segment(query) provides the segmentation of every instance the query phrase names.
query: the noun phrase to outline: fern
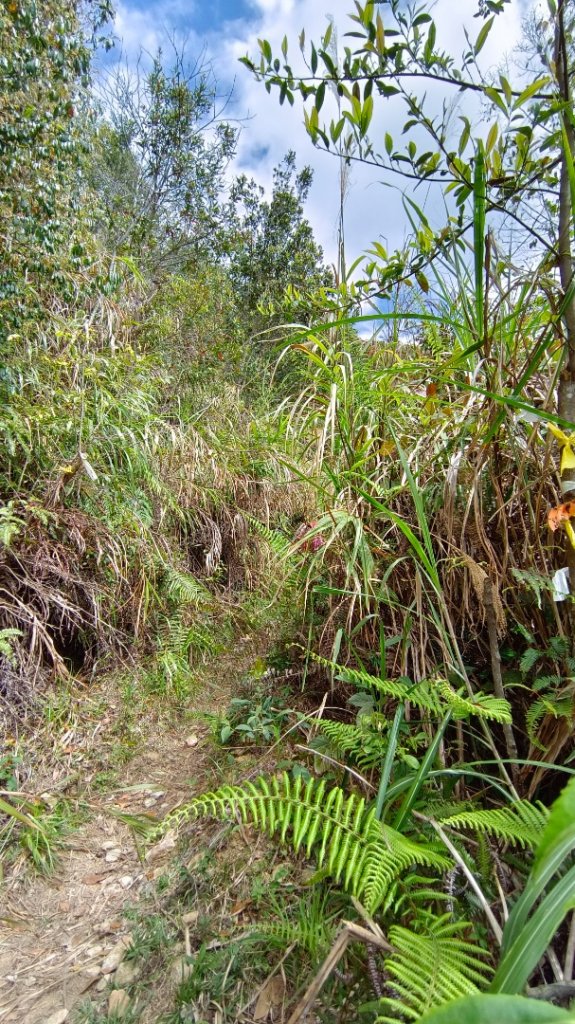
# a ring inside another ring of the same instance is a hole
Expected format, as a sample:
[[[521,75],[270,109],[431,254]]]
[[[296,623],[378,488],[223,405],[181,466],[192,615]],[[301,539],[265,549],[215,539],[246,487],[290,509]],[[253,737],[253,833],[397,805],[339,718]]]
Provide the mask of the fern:
[[[163,563],[167,596],[179,605],[190,604],[197,606],[207,600],[207,591],[196,578],[189,573],[183,571],[168,563]]]
[[[485,961],[489,953],[460,936],[468,933],[471,927],[467,922],[452,922],[449,913],[420,922],[421,932],[393,925],[387,936],[396,951],[385,960],[385,970],[396,996],[382,998],[379,1005],[384,1012],[378,1016],[376,1024],[393,1024],[399,1019],[416,1021],[430,1009],[461,996],[473,994],[486,985],[491,969]]]
[[[363,770],[370,769],[381,762],[385,752],[385,742],[382,736],[364,727],[327,719],[321,719],[316,723],[319,730],[328,738],[331,745],[339,752],[347,758],[351,758],[356,765]]]
[[[556,719],[563,718],[569,721],[573,715],[573,696],[559,698],[548,695],[543,695],[536,700],[527,711],[525,717],[527,733],[531,743],[540,750],[545,751],[545,746],[538,739],[536,733],[541,721],[547,716],[552,716]]]
[[[404,678],[392,680],[375,677],[364,671],[341,666],[317,654],[311,654],[312,659],[333,671],[337,679],[361,687],[372,687],[387,696],[408,701],[422,710],[426,710],[438,715],[451,711],[455,718],[466,718],[472,715],[504,723],[512,722],[509,701],[484,694],[480,690],[471,698],[464,696],[463,691],[457,691],[443,678],[430,678],[415,684]]]
[[[466,811],[444,818],[442,823],[454,829],[469,829],[505,840],[523,847],[533,848],[537,846],[548,817],[546,809],[541,805],[536,805],[524,800],[516,802],[509,806],[495,809],[485,809]]]
[[[421,844],[377,821],[373,808],[368,810],[364,799],[354,794],[348,796],[338,787],[327,789],[325,780],[310,779],[305,785],[300,775],[294,781],[286,772],[271,779],[264,777],[240,786],[226,786],[197,798],[168,816],[151,837],[163,834],[166,829],[178,828],[186,822],[207,815],[226,820],[238,816],[244,824],[250,824],[272,836],[278,834],[282,843],[290,842],[296,853],[301,851],[308,857],[314,856],[320,869],[362,902],[370,914],[378,908],[395,879],[416,864],[443,870],[451,863],[434,843]]]
[[[294,554],[293,546],[290,540],[281,532],[268,527],[252,516],[244,512],[243,515],[246,520],[259,535],[265,539],[276,557],[280,560],[286,560]]]

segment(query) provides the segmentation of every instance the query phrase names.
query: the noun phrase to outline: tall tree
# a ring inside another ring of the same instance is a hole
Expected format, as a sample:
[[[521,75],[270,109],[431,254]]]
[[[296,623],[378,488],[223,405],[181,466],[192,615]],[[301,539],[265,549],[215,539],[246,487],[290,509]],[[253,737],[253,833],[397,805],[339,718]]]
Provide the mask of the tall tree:
[[[85,137],[81,117],[89,76],[92,32],[112,14],[107,0],[93,0],[83,3],[66,0],[2,0],[0,7],[0,185],[0,242],[3,250],[0,271],[0,330],[4,338],[17,328],[29,310],[39,304],[46,289],[51,293],[66,293],[70,286],[67,272],[82,259],[82,249],[77,231],[82,186],[80,171]]]
[[[184,51],[174,47],[172,58],[168,62],[160,49],[147,69],[141,59],[136,69],[115,69],[103,85],[102,109],[104,113],[90,179],[99,193],[102,207],[100,226],[108,245],[116,250],[129,252],[153,275],[181,269],[190,261],[205,256],[219,227],[224,172],[235,150],[237,131],[222,116],[210,66],[202,61],[191,62]]]
[[[253,332],[298,315],[306,318],[305,294],[331,282],[332,277],[324,265],[322,250],[315,240],[312,227],[304,215],[304,205],[308,197],[313,175],[309,166],[297,172],[295,153],[290,150],[274,171],[271,198],[266,198],[264,189],[245,175],[238,177],[232,186],[226,219],[226,229],[222,237],[222,248],[238,303],[248,330]]]

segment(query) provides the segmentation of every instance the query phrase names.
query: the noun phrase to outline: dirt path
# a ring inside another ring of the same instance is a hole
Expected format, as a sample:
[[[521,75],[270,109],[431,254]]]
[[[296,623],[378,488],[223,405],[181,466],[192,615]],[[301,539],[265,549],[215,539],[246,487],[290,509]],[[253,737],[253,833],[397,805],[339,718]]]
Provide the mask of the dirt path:
[[[163,842],[150,850],[141,864],[129,828],[108,811],[115,807],[131,814],[146,812],[163,816],[168,809],[190,795],[190,784],[196,785],[206,757],[206,727],[189,732],[171,732],[162,736],[160,744],[131,761],[125,784],[104,797],[88,823],[75,833],[60,859],[57,871],[50,877],[35,876],[14,881],[3,899],[0,938],[0,1021],[4,1024],[61,1024],[71,1018],[70,1010],[90,994],[104,990],[118,968],[128,940],[128,926],[121,916],[124,906],[144,894],[168,863],[174,842]],[[122,991],[122,978],[129,980],[130,968],[125,962],[113,979]]]

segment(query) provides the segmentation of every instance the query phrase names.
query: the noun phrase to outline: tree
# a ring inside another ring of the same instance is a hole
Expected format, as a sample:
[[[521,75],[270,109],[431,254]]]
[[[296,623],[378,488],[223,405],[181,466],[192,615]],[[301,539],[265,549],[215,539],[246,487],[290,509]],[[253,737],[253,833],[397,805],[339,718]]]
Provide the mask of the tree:
[[[227,227],[222,238],[222,250],[246,329],[251,333],[300,315],[306,320],[305,294],[330,283],[332,277],[324,266],[322,251],[314,239],[312,227],[304,216],[304,207],[312,182],[312,170],[307,166],[297,173],[295,153],[291,150],[274,170],[271,199],[265,199],[265,190],[253,180],[242,174],[233,184],[226,214]]]
[[[185,52],[174,47],[172,63],[167,65],[160,49],[147,71],[139,61],[135,72],[118,69],[111,73],[102,90],[103,119],[98,132],[97,154],[92,164],[91,179],[100,197],[102,211],[99,226],[107,244],[116,251],[130,252],[151,275],[179,269],[211,249],[214,234],[219,228],[221,216],[220,200],[225,169],[235,150],[237,131],[221,116],[210,66],[200,61],[189,63]]]
[[[389,294],[398,281],[416,282],[424,294],[430,290],[426,269],[444,255],[454,263],[472,253],[475,292],[462,310],[474,340],[463,356],[473,352],[487,358],[493,338],[486,295],[500,259],[488,228],[488,218],[515,223],[532,251],[529,275],[538,282],[539,295],[551,310],[545,336],[537,339],[507,392],[494,398],[499,405],[489,437],[494,438],[503,422],[505,406],[523,398],[523,390],[544,359],[559,353],[558,417],[566,424],[575,425],[575,294],[572,245],[575,190],[575,127],[571,89],[575,11],[566,0],[548,0],[548,13],[539,23],[541,71],[512,83],[504,74],[487,75],[480,66],[481,52],[508,0],[480,0],[475,17],[480,19],[481,27],[458,60],[442,47],[430,5],[407,6],[400,0],[356,2],[350,16],[353,26],[341,63],[333,58],[331,22],[319,43],[307,43],[303,31],[299,42],[305,70],[297,73],[288,59],[288,41],[285,37],[278,57],[267,40],[260,40],[260,61],[244,58],[244,62],[269,90],[278,89],[280,102],[293,103],[297,93],[305,103],[304,122],[314,144],[327,152],[342,153],[341,138],[349,137],[348,160],[360,160],[381,169],[389,179],[399,176],[407,185],[428,184],[442,189],[449,203],[446,221],[434,227],[408,194],[403,201],[416,231],[414,248],[390,254],[377,242],[366,268],[365,290],[373,295]],[[404,114],[401,144],[381,128],[371,136],[373,117],[381,112],[375,101],[385,110],[388,104],[403,104]],[[558,435],[562,446],[562,490],[566,499],[575,497],[571,451],[566,434]],[[454,127],[451,105],[446,99],[438,111],[430,85],[441,87],[443,95],[465,100],[467,109],[457,108],[459,126]],[[575,581],[575,548],[568,544],[571,579]]]
[[[0,242],[3,250],[0,274],[0,309],[3,337],[17,329],[27,312],[41,303],[45,291],[65,294],[69,288],[68,272],[82,261],[82,245],[78,233],[80,200],[83,188],[80,172],[84,143],[82,112],[88,83],[92,34],[111,14],[107,0],[94,0],[82,4],[53,0],[45,0],[40,4],[30,0],[4,0],[0,5],[0,148]]]

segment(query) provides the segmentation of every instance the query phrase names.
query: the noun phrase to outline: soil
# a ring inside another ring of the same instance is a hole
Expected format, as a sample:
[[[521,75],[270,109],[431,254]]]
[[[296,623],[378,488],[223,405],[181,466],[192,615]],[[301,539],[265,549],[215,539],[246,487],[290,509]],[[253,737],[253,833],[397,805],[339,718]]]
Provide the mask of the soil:
[[[90,801],[90,819],[71,836],[60,855],[55,872],[45,877],[27,870],[7,879],[0,915],[0,1024],[72,1024],[76,1015],[72,1010],[87,999],[93,999],[121,1018],[127,1007],[122,1002],[122,978],[131,972],[123,958],[129,943],[129,925],[122,911],[155,890],[154,883],[174,857],[175,839],[169,835],[140,857],[130,828],[113,812],[162,817],[194,792],[214,786],[213,749],[207,725],[190,724],[189,717],[179,728],[155,729],[147,736],[145,748],[130,761],[121,785]],[[208,696],[211,711],[226,706],[233,683]],[[241,655],[228,677],[237,681],[257,654]],[[110,995],[110,980],[115,982],[121,996]],[[119,974],[113,974],[123,960]]]

